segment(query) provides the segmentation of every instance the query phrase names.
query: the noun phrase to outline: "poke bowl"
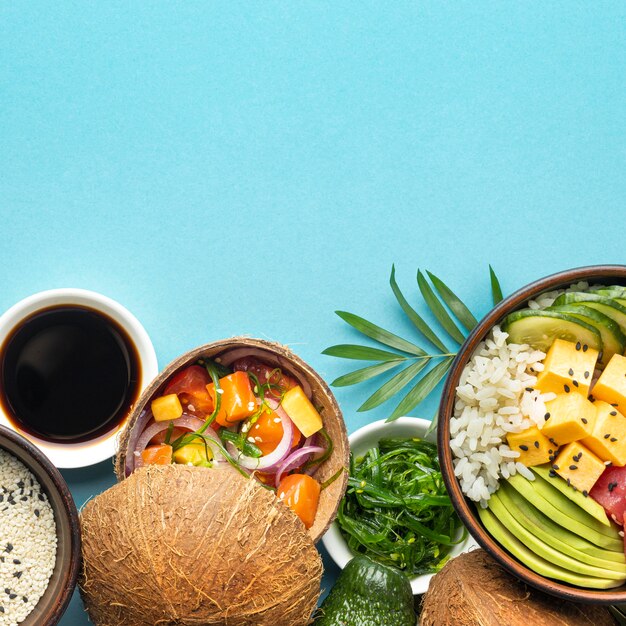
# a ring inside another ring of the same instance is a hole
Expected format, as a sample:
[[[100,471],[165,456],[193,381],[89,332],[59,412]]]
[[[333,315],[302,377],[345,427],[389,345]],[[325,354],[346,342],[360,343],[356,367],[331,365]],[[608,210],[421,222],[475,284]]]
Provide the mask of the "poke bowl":
[[[228,481],[228,472],[237,471],[251,477],[270,490],[300,517],[312,541],[317,542],[331,524],[346,486],[349,449],[346,429],[339,406],[327,385],[315,371],[285,346],[264,340],[236,337],[201,346],[186,353],[167,366],[143,392],[120,439],[115,468],[119,480],[123,480],[140,467],[151,464],[195,465],[221,471]]]
[[[458,353],[446,381],[439,410],[438,447],[442,475],[456,511],[474,539],[508,571],[533,587],[567,600],[601,604],[626,602],[626,562],[623,543],[626,508],[626,343],[626,265],[598,265],[564,271],[533,282],[498,303],[472,331]]]

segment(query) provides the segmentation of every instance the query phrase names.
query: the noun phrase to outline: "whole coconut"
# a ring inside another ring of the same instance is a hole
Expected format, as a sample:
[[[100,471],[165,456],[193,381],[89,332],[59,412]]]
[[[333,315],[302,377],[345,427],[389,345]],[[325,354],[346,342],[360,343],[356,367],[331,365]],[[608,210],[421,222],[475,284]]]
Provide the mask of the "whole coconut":
[[[300,626],[308,623],[319,597],[322,564],[318,553],[300,521],[269,491],[234,471],[170,465],[145,467],[89,502],[81,513],[83,565],[81,591],[89,616],[97,626],[166,626],[171,625]]]
[[[507,572],[483,550],[475,550],[454,558],[432,579],[428,591],[423,600],[420,626],[613,626],[614,622],[607,608],[600,606],[582,605],[555,598],[525,585]]]

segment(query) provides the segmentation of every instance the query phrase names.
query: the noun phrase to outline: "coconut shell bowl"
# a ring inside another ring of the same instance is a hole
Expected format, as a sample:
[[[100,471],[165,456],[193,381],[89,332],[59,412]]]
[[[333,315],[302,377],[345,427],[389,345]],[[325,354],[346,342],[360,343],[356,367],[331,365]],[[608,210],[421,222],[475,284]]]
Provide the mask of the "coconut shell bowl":
[[[81,536],[77,510],[66,483],[57,469],[43,453],[26,439],[12,430],[0,425],[0,447],[23,463],[34,476],[47,496],[53,511],[57,532],[57,550],[55,566],[47,588],[32,612],[21,622],[21,626],[52,626],[58,623],[70,601],[77,582],[81,556]]]
[[[580,281],[585,281],[590,284],[626,285],[626,266],[616,265],[597,265],[568,270],[542,278],[522,288],[503,300],[486,315],[469,335],[457,355],[445,384],[439,410],[438,445],[442,474],[454,506],[463,523],[480,546],[513,575],[537,589],[566,600],[600,604],[626,603],[626,585],[607,590],[596,590],[578,587],[547,578],[534,572],[513,556],[489,534],[480,521],[474,503],[465,497],[454,472],[452,451],[450,445],[450,419],[453,414],[457,388],[463,370],[472,356],[477,346],[486,336],[495,324],[499,324],[509,313],[526,307],[529,300],[534,299],[542,293],[566,288]]]
[[[285,346],[264,340],[241,337],[235,337],[201,346],[182,355],[167,366],[144,391],[130,415],[127,426],[121,434],[118,453],[115,463],[116,474],[120,481],[128,477],[132,464],[130,459],[140,433],[150,417],[150,405],[152,400],[160,395],[173,375],[203,358],[212,359],[227,365],[236,359],[245,356],[253,356],[270,365],[281,369],[284,373],[297,379],[303,388],[308,387],[312,396],[312,402],[322,417],[326,431],[333,443],[332,455],[315,471],[315,478],[322,483],[333,476],[343,468],[347,468],[328,487],[322,490],[315,522],[307,532],[313,542],[317,542],[326,531],[335,518],[337,510],[347,484],[349,456],[349,446],[346,429],[339,406],[328,386],[312,368]]]

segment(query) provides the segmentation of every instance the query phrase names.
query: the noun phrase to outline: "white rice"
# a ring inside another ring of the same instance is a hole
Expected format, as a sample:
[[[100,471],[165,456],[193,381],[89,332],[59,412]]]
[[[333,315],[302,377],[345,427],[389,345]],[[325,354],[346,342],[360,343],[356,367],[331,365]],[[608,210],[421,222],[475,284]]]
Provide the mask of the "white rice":
[[[571,285],[567,288],[543,293],[538,296],[535,300],[530,300],[528,303],[528,307],[532,309],[545,309],[551,306],[560,295],[567,292],[576,292],[585,291],[589,288],[589,284],[585,280]]]
[[[498,480],[519,473],[531,480],[535,477],[529,469],[516,460],[520,452],[510,450],[506,442],[506,433],[521,432],[534,424],[542,426],[546,410],[545,403],[556,396],[552,393],[543,394],[533,388],[537,379],[535,374],[543,369],[544,353],[527,345],[506,344],[507,334],[496,325],[484,341],[480,343],[462,373],[459,382],[453,416],[450,421],[451,439],[450,443],[454,458],[455,472],[463,492],[467,497],[485,507],[490,497],[498,488]]]

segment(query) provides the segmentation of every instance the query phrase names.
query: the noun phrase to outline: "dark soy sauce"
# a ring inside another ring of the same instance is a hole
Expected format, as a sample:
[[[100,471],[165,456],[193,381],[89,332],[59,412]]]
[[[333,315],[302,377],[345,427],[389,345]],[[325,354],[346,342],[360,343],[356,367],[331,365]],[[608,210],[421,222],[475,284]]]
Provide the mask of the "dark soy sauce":
[[[20,429],[47,441],[71,443],[88,440],[111,431],[125,419],[139,392],[140,366],[136,349],[124,330],[113,320],[101,313],[86,307],[67,305],[40,310],[20,323],[7,338],[1,349],[0,360],[0,401],[8,418]]]

